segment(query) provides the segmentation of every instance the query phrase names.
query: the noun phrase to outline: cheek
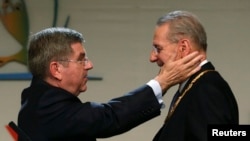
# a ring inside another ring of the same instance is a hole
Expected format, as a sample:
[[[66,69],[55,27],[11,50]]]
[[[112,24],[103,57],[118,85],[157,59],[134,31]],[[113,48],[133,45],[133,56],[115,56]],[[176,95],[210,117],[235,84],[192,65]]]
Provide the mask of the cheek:
[[[174,53],[171,53],[167,52],[169,53],[164,53],[160,54],[158,58],[159,58],[160,62],[164,63],[163,64],[168,62],[173,54]]]
[[[178,53],[177,49],[173,48],[171,49],[166,49],[161,52],[158,54],[156,60],[155,58],[155,62],[156,62],[158,66],[162,66],[167,63],[170,62],[177,60],[178,54]]]
[[[80,85],[82,82],[84,76],[83,71],[80,70],[76,68],[74,70],[73,68],[70,72],[69,71],[67,75],[68,79],[70,79],[71,82],[75,84],[73,85]]]

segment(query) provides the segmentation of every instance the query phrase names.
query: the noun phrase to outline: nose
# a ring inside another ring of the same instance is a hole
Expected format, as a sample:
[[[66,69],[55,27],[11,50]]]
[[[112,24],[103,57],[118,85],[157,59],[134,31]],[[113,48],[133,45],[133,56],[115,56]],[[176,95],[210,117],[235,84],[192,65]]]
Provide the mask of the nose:
[[[152,63],[157,61],[158,57],[157,59],[157,54],[153,49],[150,54],[150,58],[149,59],[151,63],[152,61]]]
[[[91,60],[88,60],[87,64],[85,65],[85,69],[88,70],[94,69],[93,68],[93,64]]]

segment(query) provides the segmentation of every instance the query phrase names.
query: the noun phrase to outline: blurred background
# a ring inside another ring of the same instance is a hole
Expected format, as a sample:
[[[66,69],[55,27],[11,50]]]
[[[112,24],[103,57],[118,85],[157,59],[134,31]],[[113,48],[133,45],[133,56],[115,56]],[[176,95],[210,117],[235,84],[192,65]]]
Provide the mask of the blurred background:
[[[89,80],[87,92],[82,93],[79,97],[83,102],[87,101],[106,102],[112,98],[120,96],[146,83],[156,75],[159,69],[156,65],[149,62],[149,55],[152,48],[152,37],[156,21],[161,15],[174,10],[186,10],[192,12],[198,16],[203,24],[206,30],[208,38],[208,60],[212,62],[216,68],[228,82],[232,89],[238,102],[240,115],[240,124],[250,124],[249,84],[250,80],[249,70],[250,48],[248,41],[250,41],[250,1],[248,0],[132,0],[60,0],[56,1],[48,0],[0,0],[1,17],[0,32],[0,74],[11,73],[27,73],[27,67],[25,63],[25,51],[27,51],[27,40],[29,35],[48,27],[55,26],[65,26],[80,31],[84,36],[86,40],[85,46],[87,50],[89,59],[93,62],[95,68],[88,72],[90,76],[99,77],[103,80]],[[13,139],[5,127],[10,120],[17,121],[17,116],[20,106],[21,91],[30,84],[30,80],[0,80],[0,141],[12,141]],[[164,98],[166,108],[162,110],[161,116],[155,118],[121,135],[105,139],[98,139],[98,141],[123,141],[134,140],[151,141],[154,136],[161,126],[167,113],[169,104],[176,89],[176,86],[169,90]],[[19,5],[7,5],[17,9],[21,7],[21,13],[16,13],[13,15],[7,15],[12,18],[6,17],[6,13],[11,12],[12,9],[6,8],[6,2]],[[17,18],[19,16],[23,17],[21,19]],[[21,35],[16,34],[18,31]]]

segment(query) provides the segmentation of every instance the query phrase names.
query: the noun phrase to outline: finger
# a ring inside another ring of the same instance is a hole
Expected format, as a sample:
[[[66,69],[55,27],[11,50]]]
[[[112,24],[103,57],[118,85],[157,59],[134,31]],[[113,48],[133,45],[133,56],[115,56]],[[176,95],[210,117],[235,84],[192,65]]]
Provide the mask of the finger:
[[[196,66],[195,68],[190,71],[187,75],[189,77],[201,69],[201,66]]]
[[[193,67],[193,68],[197,66],[201,63],[201,58],[202,60],[203,55],[199,55],[197,56],[185,64],[187,64],[187,67]]]
[[[194,74],[195,73],[200,70],[201,66],[200,68],[200,61],[203,56],[202,55],[198,55],[198,56],[194,58],[194,59],[189,62],[185,64],[186,70],[188,73],[187,75],[190,76]]]
[[[194,51],[196,52],[193,52],[181,59],[184,63],[185,63],[189,62],[198,56],[198,51]]]

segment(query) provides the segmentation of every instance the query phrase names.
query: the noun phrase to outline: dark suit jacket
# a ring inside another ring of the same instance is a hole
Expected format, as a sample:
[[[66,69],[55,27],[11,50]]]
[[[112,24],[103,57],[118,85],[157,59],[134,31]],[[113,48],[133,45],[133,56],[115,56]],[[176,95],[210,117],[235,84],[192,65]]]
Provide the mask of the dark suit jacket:
[[[113,99],[107,103],[99,104],[101,103],[88,102],[82,103],[79,98],[76,97],[64,90],[56,87],[51,86],[42,80],[37,80],[33,79],[30,87],[25,89],[22,93],[22,99],[21,103],[22,105],[18,117],[18,126],[22,129],[35,141],[94,141],[98,138],[103,138],[113,136],[125,132],[138,125],[150,119],[159,115],[161,106],[155,96],[152,89],[149,86],[145,85],[121,97]]]
[[[197,80],[191,88],[186,94],[180,102],[173,114],[166,122],[154,138],[154,141],[207,141],[207,124],[238,124],[239,122],[238,108],[237,103],[233,94],[229,86],[225,80],[221,76],[217,71],[212,71],[206,73]],[[201,72],[205,70],[215,70],[214,66],[209,62],[202,66],[201,70],[192,76],[188,81],[183,90],[185,90],[191,81]]]

